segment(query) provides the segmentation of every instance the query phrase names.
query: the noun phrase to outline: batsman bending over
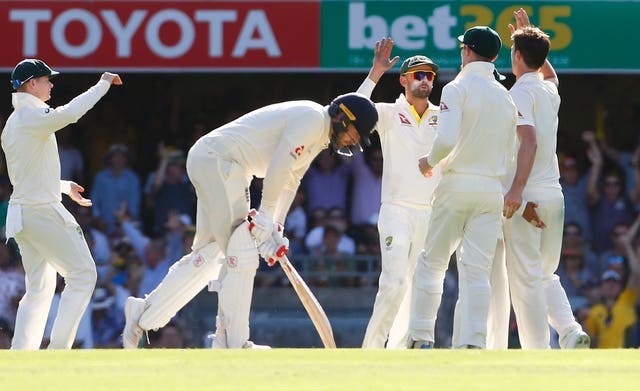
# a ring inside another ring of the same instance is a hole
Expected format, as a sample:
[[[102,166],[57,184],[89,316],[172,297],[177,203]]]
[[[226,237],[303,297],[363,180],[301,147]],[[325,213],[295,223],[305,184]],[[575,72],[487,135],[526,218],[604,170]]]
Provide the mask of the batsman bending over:
[[[351,93],[336,97],[328,107],[309,101],[293,101],[270,105],[247,114],[209,133],[198,140],[190,150],[187,159],[187,172],[196,190],[197,198],[196,232],[192,251],[173,265],[161,283],[145,299],[130,297],[125,302],[126,323],[123,333],[123,347],[132,349],[137,347],[143,331],[161,328],[188,302],[212,280],[211,285],[218,294],[218,310],[213,348],[247,348],[258,347],[249,341],[249,315],[254,279],[260,254],[266,259],[278,259],[279,249],[289,243],[282,235],[282,226],[301,179],[317,154],[330,145],[338,154],[351,155],[350,146],[360,146],[360,142],[369,143],[368,136],[378,120],[378,114],[372,102],[363,95]],[[252,217],[252,232],[247,221],[250,202],[248,189],[253,176],[264,178],[261,206],[258,213]]]

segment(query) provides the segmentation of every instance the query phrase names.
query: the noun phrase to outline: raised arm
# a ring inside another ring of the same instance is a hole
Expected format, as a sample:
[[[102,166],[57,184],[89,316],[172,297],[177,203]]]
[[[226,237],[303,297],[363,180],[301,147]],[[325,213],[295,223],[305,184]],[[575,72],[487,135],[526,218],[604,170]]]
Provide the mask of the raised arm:
[[[512,35],[516,29],[520,29],[526,27],[531,26],[529,18],[526,12],[522,7],[518,10],[514,11],[514,16],[516,23],[515,27],[511,24],[507,25]],[[544,65],[538,70],[543,76],[544,80],[549,81],[558,86],[559,84],[559,80],[555,71],[548,59],[546,59]]]
[[[367,76],[356,92],[360,93],[368,97],[370,97],[376,85],[384,73],[395,65],[399,59],[399,56],[395,56],[392,60],[390,57],[394,42],[391,38],[384,37],[379,41],[377,41],[375,45],[373,63]]]
[[[599,181],[603,163],[602,154],[594,136],[588,132],[584,132],[582,135],[583,140],[588,143],[587,155],[591,163],[591,166],[587,184],[587,196],[589,205],[592,205],[599,201],[600,195],[598,187],[598,181]]]

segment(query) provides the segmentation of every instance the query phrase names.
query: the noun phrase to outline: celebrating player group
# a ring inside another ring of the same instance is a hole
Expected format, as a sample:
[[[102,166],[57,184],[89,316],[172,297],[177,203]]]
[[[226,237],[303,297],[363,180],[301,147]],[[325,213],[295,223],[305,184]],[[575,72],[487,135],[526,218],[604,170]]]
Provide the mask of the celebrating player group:
[[[525,10],[514,11],[516,26],[511,25],[511,63],[516,82],[508,92],[494,64],[503,43],[497,32],[486,26],[474,26],[459,36],[461,68],[455,79],[443,87],[439,107],[429,101],[439,66],[423,53],[402,60],[398,80],[404,91],[393,103],[373,103],[369,98],[381,77],[401,60],[392,56],[393,40],[384,36],[376,43],[371,70],[356,92],[346,92],[325,105],[310,101],[288,101],[259,108],[204,135],[193,144],[186,158],[186,170],[198,198],[192,250],[174,263],[155,289],[144,297],[127,297],[124,307],[125,326],[121,336],[124,349],[137,349],[145,332],[161,328],[205,287],[218,293],[218,310],[212,347],[222,349],[269,349],[249,340],[249,318],[254,280],[261,256],[270,264],[282,263],[327,347],[335,347],[331,328],[320,306],[286,257],[290,243],[283,233],[284,223],[301,181],[316,156],[326,148],[347,157],[369,145],[372,131],[379,132],[384,160],[378,228],[382,253],[379,287],[362,348],[419,349],[435,347],[436,318],[443,292],[443,281],[453,253],[457,264],[459,292],[453,322],[452,348],[506,349],[511,304],[515,312],[523,349],[549,349],[549,322],[558,333],[561,348],[587,348],[591,341],[573,317],[567,297],[555,273],[559,263],[564,212],[556,150],[559,102],[557,75],[548,60],[549,36],[530,24]],[[13,112],[5,123],[1,138],[13,191],[7,213],[6,236],[17,241],[26,275],[26,292],[19,303],[11,349],[39,350],[59,273],[65,281],[48,349],[70,349],[96,284],[96,266],[79,225],[62,203],[62,192],[82,207],[91,207],[91,201],[82,196],[83,186],[62,180],[56,134],[88,112],[115,85],[123,84],[119,75],[105,71],[96,84],[64,105],[54,108],[47,105],[57,72],[39,59],[25,59],[16,65],[11,75]],[[260,208],[250,211],[249,186],[253,177],[264,178]]]

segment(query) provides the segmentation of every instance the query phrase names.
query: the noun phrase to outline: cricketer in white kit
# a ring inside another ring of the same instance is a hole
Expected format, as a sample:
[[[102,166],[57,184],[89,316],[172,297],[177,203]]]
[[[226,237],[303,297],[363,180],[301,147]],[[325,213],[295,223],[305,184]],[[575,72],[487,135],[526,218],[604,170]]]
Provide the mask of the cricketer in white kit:
[[[339,96],[327,107],[311,101],[292,101],[270,105],[249,113],[201,137],[190,149],[187,160],[187,173],[196,190],[197,200],[196,232],[192,252],[174,264],[158,287],[144,298],[128,298],[125,305],[126,324],[123,334],[124,348],[136,348],[143,331],[162,327],[189,301],[211,281],[210,287],[218,293],[218,310],[213,348],[254,348],[258,346],[249,341],[249,319],[253,285],[260,254],[266,259],[278,259],[278,248],[289,244],[282,234],[282,226],[301,179],[317,154],[330,145],[336,152],[351,155],[350,146],[368,142],[368,136],[378,119],[374,104],[366,97],[352,93]],[[252,176],[264,178],[262,198],[259,212],[253,216],[251,233],[247,219],[250,204],[249,187]]]
[[[15,66],[11,76],[13,86],[16,91],[12,96],[13,112],[7,120],[1,136],[2,148],[5,153],[9,177],[13,187],[7,214],[6,238],[15,238],[21,254],[26,277],[26,291],[18,306],[14,335],[10,348],[22,350],[37,350],[41,345],[47,318],[56,287],[57,272],[64,277],[65,283],[50,338],[49,349],[71,349],[80,320],[90,301],[97,279],[95,264],[81,229],[75,219],[61,203],[61,193],[67,194],[81,206],[90,206],[91,202],[79,194],[85,190],[75,183],[61,180],[61,171],[55,132],[77,121],[105,95],[112,84],[123,84],[117,74],[104,73],[98,83],[63,106],[52,108],[47,103],[53,85],[49,79],[58,74],[39,59],[25,59]]]
[[[558,91],[558,78],[547,58],[550,45],[549,37],[539,29],[531,26],[525,11],[521,9],[514,12],[518,29],[509,24],[513,43],[511,54],[512,68],[516,81],[510,92],[518,110],[517,130],[518,136],[516,164],[511,165],[504,180],[505,202],[504,240],[508,283],[517,324],[520,342],[522,349],[548,349],[550,337],[548,323],[558,331],[561,348],[589,348],[590,339],[575,319],[565,292],[555,272],[559,264],[562,242],[564,218],[564,200],[559,180],[559,169],[556,153],[558,121],[558,112],[561,100]],[[489,348],[507,349],[509,302],[508,297],[497,297],[490,317],[496,324]],[[520,213],[513,213],[522,206],[523,200],[534,201],[537,205],[536,212],[546,227],[539,227],[526,221]],[[491,282],[496,285],[504,286],[504,277]],[[493,296],[505,295],[505,291],[495,290]],[[493,274],[499,278],[503,273]]]
[[[430,152],[418,162],[422,174],[429,174],[432,168],[444,159],[441,178],[434,193],[432,212],[423,255],[419,258],[414,275],[410,325],[410,348],[431,348],[435,339],[434,332],[437,313],[441,300],[444,279],[451,255],[459,247],[457,260],[459,284],[459,295],[454,314],[454,331],[452,341],[454,348],[482,348],[486,347],[487,319],[490,297],[489,274],[497,242],[502,230],[501,219],[503,200],[500,181],[506,170],[507,161],[512,158],[516,134],[516,108],[506,89],[496,81],[497,72],[493,63],[501,47],[501,40],[495,31],[485,26],[475,26],[458,38],[462,43],[461,49],[462,69],[455,79],[444,87],[442,92],[437,136]]]
[[[376,103],[379,119],[376,129],[380,137],[383,156],[382,192],[378,223],[381,251],[381,270],[378,289],[371,317],[367,327],[362,348],[406,348],[408,333],[412,283],[416,260],[424,244],[431,211],[431,196],[440,177],[439,166],[432,171],[433,175],[427,179],[415,167],[415,162],[431,148],[436,132],[439,108],[428,101],[438,66],[426,56],[418,55],[407,58],[401,66],[399,81],[406,91],[392,103]],[[389,59],[394,41],[390,38],[383,38],[376,43],[373,64],[368,76],[357,91],[369,97],[381,76],[396,64],[399,58]]]

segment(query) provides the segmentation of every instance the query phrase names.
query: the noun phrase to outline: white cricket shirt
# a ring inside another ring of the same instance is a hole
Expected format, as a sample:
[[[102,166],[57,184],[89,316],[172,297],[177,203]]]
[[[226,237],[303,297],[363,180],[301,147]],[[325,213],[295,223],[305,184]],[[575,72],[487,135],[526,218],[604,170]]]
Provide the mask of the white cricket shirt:
[[[516,134],[516,107],[508,92],[493,76],[494,67],[492,63],[477,61],[466,65],[452,82],[448,83],[443,89],[441,97],[440,112],[437,135],[432,148],[427,157],[430,164],[434,166],[444,159],[443,175],[456,174],[463,174],[495,179],[499,179],[506,174],[507,161],[513,159]],[[472,182],[466,190],[487,191],[501,191],[501,188],[479,188]],[[465,184],[461,183],[460,189],[465,190]]]
[[[261,208],[274,213],[277,206],[281,214],[286,212],[304,174],[318,153],[329,145],[330,118],[327,107],[311,101],[291,101],[269,105],[251,112],[205,135],[198,142],[214,143],[226,150],[225,154],[231,157],[243,167],[248,175],[264,178]],[[286,194],[278,200],[284,191]],[[283,221],[276,216],[277,221]]]
[[[6,157],[9,178],[13,186],[13,192],[10,200],[10,204],[41,204],[61,201],[60,165],[55,132],[76,121],[95,105],[106,93],[110,86],[109,82],[101,80],[94,86],[65,105],[53,108],[39,98],[27,93],[17,92],[12,94],[12,103],[14,110],[7,120],[1,136],[1,144]]]
[[[436,166],[433,171],[433,176],[429,178],[424,177],[418,169],[418,160],[428,152],[433,144],[437,132],[439,108],[431,103],[426,111],[420,119],[402,93],[394,103],[375,103],[379,118],[376,129],[380,136],[383,158],[382,192],[381,199],[383,203],[390,202],[408,205],[414,207],[425,208],[430,205],[431,197],[441,175],[440,167]],[[375,87],[375,83],[367,77],[359,88],[357,92],[369,97]]]
[[[526,199],[526,189],[541,188],[550,188],[561,189],[559,182],[559,168],[556,154],[558,121],[558,113],[561,100],[556,85],[552,82],[543,80],[543,76],[538,72],[530,72],[521,76],[511,88],[510,93],[516,105],[518,112],[517,125],[529,125],[535,128],[537,147],[535,158],[523,195]],[[515,161],[509,167],[503,183],[509,189],[515,175],[516,166]],[[518,140],[516,152],[520,144]]]

